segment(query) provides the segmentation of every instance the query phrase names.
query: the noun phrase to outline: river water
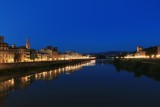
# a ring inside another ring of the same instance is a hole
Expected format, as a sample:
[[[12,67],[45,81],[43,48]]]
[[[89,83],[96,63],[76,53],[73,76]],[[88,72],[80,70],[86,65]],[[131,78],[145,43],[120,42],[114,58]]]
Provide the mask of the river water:
[[[113,65],[109,64],[94,63],[94,61],[91,62],[72,65],[67,66],[46,71],[38,72],[33,73],[29,74],[7,75],[1,74],[0,79],[0,107],[160,107],[160,82],[156,79],[146,76],[135,76],[134,73],[125,71],[124,70],[118,71]]]

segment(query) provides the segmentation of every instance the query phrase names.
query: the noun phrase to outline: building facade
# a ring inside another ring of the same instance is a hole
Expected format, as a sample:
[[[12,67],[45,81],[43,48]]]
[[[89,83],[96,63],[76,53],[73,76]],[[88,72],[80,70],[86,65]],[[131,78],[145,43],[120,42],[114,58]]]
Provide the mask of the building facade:
[[[49,46],[45,48],[40,50],[40,52],[44,53],[49,55],[49,60],[53,60],[51,61],[56,60],[60,60],[61,56],[58,52],[58,48],[57,47]]]
[[[40,50],[40,51],[35,50],[30,48],[30,44],[29,39],[28,37],[26,41],[26,46],[15,47],[17,46],[15,45],[9,46],[8,44],[4,42],[4,36],[0,36],[0,63],[13,63],[26,62],[43,61],[50,61],[63,60],[67,60],[80,59],[89,58],[89,56],[84,56],[81,54],[74,52],[68,51],[62,54],[61,55],[58,51],[58,49],[57,47],[49,46],[45,48]],[[160,52],[160,46],[159,48],[159,54]]]
[[[64,60],[69,60],[76,59],[80,59],[84,58],[83,55],[75,52],[70,51],[66,51],[63,56]]]
[[[9,45],[8,44],[4,42],[4,36],[0,36],[0,63],[13,63],[14,61],[14,52],[11,51]]]
[[[35,50],[31,50],[31,61],[49,61],[49,54],[40,52],[40,51]]]
[[[15,61],[17,57],[18,58],[18,62],[30,62],[30,57],[31,59],[30,54],[30,50],[25,47],[21,46],[22,47],[17,47],[15,50]]]

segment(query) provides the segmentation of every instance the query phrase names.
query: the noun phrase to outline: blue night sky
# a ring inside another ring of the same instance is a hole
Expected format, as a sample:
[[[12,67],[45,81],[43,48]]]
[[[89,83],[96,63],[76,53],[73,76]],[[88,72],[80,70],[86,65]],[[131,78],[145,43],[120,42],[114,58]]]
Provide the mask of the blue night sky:
[[[71,50],[79,52],[98,52],[118,50],[122,51],[127,50],[127,51],[134,50],[138,44],[139,45],[146,47],[157,45],[160,45],[160,0],[0,0],[0,35],[5,35],[5,41],[10,44],[15,44],[19,46],[21,45],[25,45],[26,37],[30,37],[31,46],[32,48],[39,49],[44,47],[48,45],[59,46],[60,51]]]

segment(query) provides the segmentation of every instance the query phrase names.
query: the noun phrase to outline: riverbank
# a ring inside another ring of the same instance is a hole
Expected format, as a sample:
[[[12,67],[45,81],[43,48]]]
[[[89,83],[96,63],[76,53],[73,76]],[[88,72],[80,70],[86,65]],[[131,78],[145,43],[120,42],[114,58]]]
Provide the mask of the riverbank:
[[[128,60],[124,59],[115,59],[111,61],[106,61],[109,63],[111,63],[122,68],[123,67],[127,69],[130,69],[136,71],[145,71],[143,70],[148,71],[160,71],[160,61],[156,60],[151,61],[153,60],[135,60],[129,59],[131,60],[126,59]]]
[[[56,72],[56,75],[63,72],[63,73],[66,72],[73,72],[73,70],[79,69],[85,65],[86,63],[87,67],[89,63],[92,63],[92,61],[88,60],[89,61],[84,61],[78,62],[80,61],[73,63],[68,63],[60,65],[52,66],[38,67],[30,68],[32,67],[25,69],[16,69],[4,70],[0,72],[0,81],[8,80],[13,78],[17,78],[27,76],[33,75],[39,73],[52,71],[56,70],[59,72]],[[48,77],[51,74],[47,74]]]
[[[152,61],[154,62],[150,61],[153,63],[147,62],[149,61],[144,62],[144,60],[133,60],[129,59],[131,60],[117,59],[115,59],[111,61],[107,61],[104,63],[109,63],[114,65],[115,66],[117,70],[121,72],[123,70],[130,72],[133,72],[134,73],[136,77],[140,77],[140,76],[144,75],[146,76],[154,79],[160,81],[160,65],[157,59],[157,61]]]
[[[70,64],[78,63],[86,61],[95,60],[93,59],[77,59],[75,60],[66,60],[56,61],[52,61],[38,62],[30,62],[16,63],[6,63],[0,64],[0,71],[8,70],[21,69],[26,69],[37,68],[50,67],[63,65]]]

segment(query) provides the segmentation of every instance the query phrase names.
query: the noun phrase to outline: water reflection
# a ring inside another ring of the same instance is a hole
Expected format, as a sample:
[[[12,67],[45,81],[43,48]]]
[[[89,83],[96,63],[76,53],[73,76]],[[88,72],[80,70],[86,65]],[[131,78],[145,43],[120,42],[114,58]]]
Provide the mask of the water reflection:
[[[21,76],[17,76],[19,77],[15,76],[10,78],[6,80],[4,76],[1,76],[0,79],[0,106],[2,106],[4,101],[8,96],[10,91],[15,91],[17,89],[21,89],[25,88],[33,83],[34,81],[39,80],[51,80],[55,79],[61,74],[70,74],[76,71],[77,70],[78,70],[85,66],[93,66],[95,65],[95,61],[89,61],[91,62],[80,63],[72,65],[70,65],[62,67],[52,70],[40,72],[29,75]]]
[[[121,66],[120,64],[116,64],[114,65],[115,67],[117,72],[124,72],[122,71],[130,72],[134,74],[134,77],[139,78],[143,77],[141,76],[147,76],[145,77],[151,78],[157,81],[160,81],[160,74],[159,70],[152,70],[150,71],[146,69],[141,69],[141,71],[135,70],[138,68],[134,68],[126,66]],[[149,67],[151,66],[149,66],[148,65],[148,69],[152,69],[150,68]]]

